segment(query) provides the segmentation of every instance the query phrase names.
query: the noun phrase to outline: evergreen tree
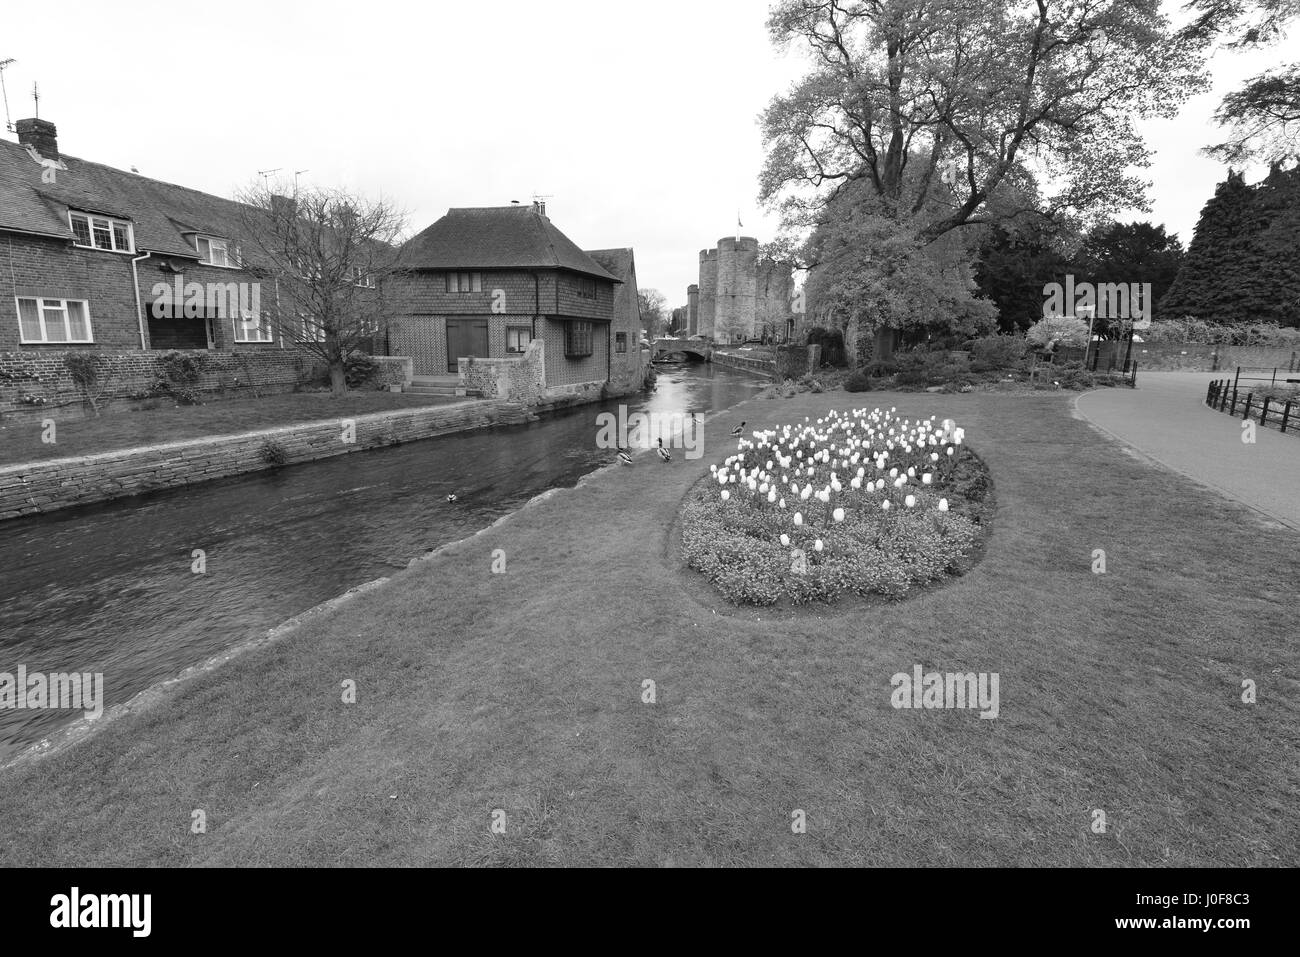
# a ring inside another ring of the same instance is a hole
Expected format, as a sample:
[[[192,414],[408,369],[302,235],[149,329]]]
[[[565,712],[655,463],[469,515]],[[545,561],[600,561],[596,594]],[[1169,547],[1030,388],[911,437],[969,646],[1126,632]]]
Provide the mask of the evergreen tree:
[[[1240,173],[1232,171],[1202,211],[1194,237],[1179,273],[1156,311],[1163,319],[1190,316],[1203,320],[1237,325],[1271,321],[1286,326],[1300,326],[1300,221],[1300,167],[1285,170],[1276,164],[1265,181],[1251,188]]]

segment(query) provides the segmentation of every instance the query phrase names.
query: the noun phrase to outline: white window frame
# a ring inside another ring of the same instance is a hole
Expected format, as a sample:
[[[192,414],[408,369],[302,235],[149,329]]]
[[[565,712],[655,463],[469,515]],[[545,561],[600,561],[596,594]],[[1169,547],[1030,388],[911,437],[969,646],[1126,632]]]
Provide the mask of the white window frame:
[[[199,253],[200,263],[218,268],[238,269],[240,265],[240,250],[238,245],[224,238],[199,233],[195,238],[195,250]],[[220,247],[225,262],[216,262],[213,257],[213,249]],[[208,245],[208,258],[203,258],[203,252],[199,245],[205,241]]]
[[[51,344],[55,345],[74,344],[94,344],[93,328],[88,300],[80,299],[60,299],[32,296],[16,296],[14,300],[19,322],[20,344]],[[71,330],[67,306],[71,301],[82,304],[85,320],[87,338],[54,340],[49,339],[46,323],[45,312],[47,308],[55,308],[63,313],[64,333],[69,334]],[[23,329],[20,303],[24,300],[36,302],[37,316],[43,338],[34,340],[27,338]],[[57,303],[58,307],[47,307],[46,303]]]
[[[130,221],[69,209],[68,218],[69,227],[73,234],[73,242],[76,247],[125,254],[131,254],[135,252],[133,225]],[[95,244],[95,226],[97,222],[101,224],[107,224],[110,244],[108,248]],[[85,220],[90,234],[90,243],[82,243],[73,225],[73,220],[78,217]],[[127,235],[127,248],[118,247],[116,233],[114,226],[124,227]]]
[[[259,317],[248,315],[233,318],[234,342],[238,344],[266,344],[275,342],[275,330],[265,316]],[[251,331],[261,334],[266,334],[264,338],[250,338]]]
[[[527,353],[527,350],[532,341],[532,330],[530,326],[516,325],[507,326],[506,339],[506,351],[508,355],[522,355]],[[523,348],[517,351],[511,350],[510,343],[511,333],[522,333],[527,335],[528,341]]]
[[[466,271],[452,271],[447,273],[447,284],[446,291],[450,294],[462,294],[477,293],[482,291],[482,273],[477,271],[470,272]],[[468,289],[461,286],[464,279],[464,286],[468,286]]]
[[[363,288],[374,289],[375,285],[374,275],[366,271],[361,266],[353,266],[353,285]]]

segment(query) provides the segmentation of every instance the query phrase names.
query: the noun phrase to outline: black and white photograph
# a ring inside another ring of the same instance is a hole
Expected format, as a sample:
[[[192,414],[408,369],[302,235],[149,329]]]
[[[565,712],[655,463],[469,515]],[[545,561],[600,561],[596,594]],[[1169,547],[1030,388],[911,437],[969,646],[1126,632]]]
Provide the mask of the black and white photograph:
[[[7,5],[0,22],[0,878],[7,924],[87,942],[202,939],[176,895],[315,894],[322,921],[356,895],[408,892],[423,869],[856,869],[876,909],[931,922],[951,895],[1013,934],[1037,913],[1060,933],[1244,943],[1269,924],[1257,889],[1300,862],[1300,0],[506,0],[484,5],[444,2],[64,0]]]

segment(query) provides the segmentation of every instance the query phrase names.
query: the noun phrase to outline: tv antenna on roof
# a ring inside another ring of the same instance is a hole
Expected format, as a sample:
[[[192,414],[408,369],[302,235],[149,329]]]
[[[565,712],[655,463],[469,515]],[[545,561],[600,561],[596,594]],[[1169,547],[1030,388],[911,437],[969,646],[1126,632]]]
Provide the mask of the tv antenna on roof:
[[[276,168],[259,171],[256,174],[264,178],[264,188],[269,189],[269,176],[279,171],[283,168]]]
[[[12,132],[14,128],[10,118],[9,109],[7,99],[7,91],[4,87],[3,73],[4,69],[15,63],[16,59],[11,58],[0,60],[0,93],[3,93],[6,117],[6,127],[8,131]]]
[[[309,172],[309,169],[304,169],[295,171],[294,176],[294,191],[296,196],[298,190],[298,180],[299,176],[303,173]]]

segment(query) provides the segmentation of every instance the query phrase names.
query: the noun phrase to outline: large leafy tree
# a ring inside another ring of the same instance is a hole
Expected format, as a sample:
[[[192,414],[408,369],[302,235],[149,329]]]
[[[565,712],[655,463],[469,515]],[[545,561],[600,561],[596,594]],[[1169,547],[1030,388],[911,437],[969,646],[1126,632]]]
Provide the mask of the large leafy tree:
[[[1215,120],[1227,129],[1228,139],[1206,148],[1206,152],[1230,164],[1240,165],[1253,160],[1275,163],[1300,156],[1300,63],[1283,64],[1250,78],[1244,86],[1225,95],[1215,114]],[[1194,18],[1180,32],[1184,40],[1207,47],[1218,42],[1229,49],[1251,49],[1277,44],[1300,19],[1300,0],[1192,0],[1186,6]]]
[[[1173,283],[1184,258],[1184,251],[1176,235],[1166,233],[1165,228],[1148,222],[1130,224],[1112,223],[1096,226],[1085,238],[1072,264],[1072,270],[1077,280],[1095,283],[1150,284],[1153,303],[1160,301]]]
[[[833,199],[850,184],[863,183],[878,201],[881,213],[905,225],[922,245],[963,226],[1034,216],[1086,215],[1113,208],[1146,208],[1142,182],[1129,171],[1146,164],[1148,154],[1133,124],[1139,116],[1172,116],[1180,103],[1204,84],[1194,43],[1177,38],[1160,12],[1160,0],[1034,0],[780,0],[770,13],[769,30],[776,43],[802,45],[811,55],[813,67],[790,91],[775,98],[761,117],[768,153],[760,184],[761,200],[781,207],[787,227],[798,230],[820,224]]]
[[[979,251],[975,276],[979,292],[997,305],[999,331],[1008,334],[1023,333],[1043,317],[1043,286],[1060,280],[1072,268],[1062,237],[1039,225],[1026,229],[1012,230],[999,226],[993,227]]]
[[[1096,2],[989,0],[780,0],[772,10],[768,27],[777,44],[801,46],[811,54],[812,69],[789,91],[773,100],[761,118],[768,152],[760,183],[760,199],[781,210],[787,246],[803,235],[802,265],[829,275],[810,284],[819,307],[870,324],[879,352],[888,353],[894,334],[924,313],[916,302],[947,301],[959,324],[988,310],[971,295],[969,278],[955,270],[964,250],[980,238],[970,227],[997,225],[1014,232],[1029,223],[1095,218],[1114,208],[1146,208],[1143,182],[1133,173],[1148,161],[1133,122],[1144,115],[1173,115],[1179,103],[1203,84],[1195,43],[1178,40],[1159,11],[1159,0],[1103,0]],[[900,310],[909,301],[915,305],[910,320]]]

